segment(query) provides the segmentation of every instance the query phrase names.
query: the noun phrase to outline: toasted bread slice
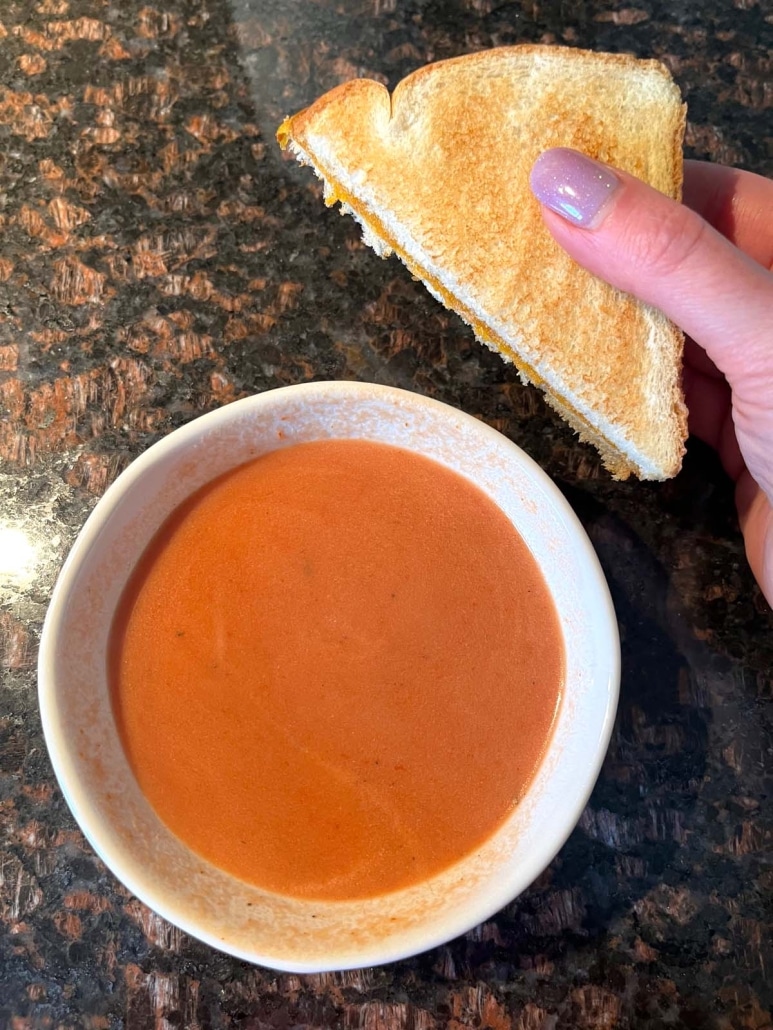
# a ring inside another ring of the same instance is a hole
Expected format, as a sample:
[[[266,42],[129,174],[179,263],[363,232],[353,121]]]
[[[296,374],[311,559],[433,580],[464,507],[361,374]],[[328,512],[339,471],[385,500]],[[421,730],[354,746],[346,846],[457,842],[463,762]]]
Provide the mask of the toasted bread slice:
[[[686,432],[686,413],[680,382],[683,336],[662,314],[611,287],[581,268],[551,239],[528,185],[530,169],[541,152],[555,146],[571,147],[634,174],[674,199],[680,199],[685,108],[669,73],[659,62],[565,48],[526,45],[495,49],[426,66],[400,82],[391,96],[381,84],[363,79],[344,83],[280,126],[278,140],[324,179],[327,205],[338,202],[362,224],[365,241],[384,257],[394,252],[437,298],[471,325],[479,339],[516,364],[522,379],[542,387],[550,404],[587,440],[595,444],[615,478],[668,479],[680,470]]]

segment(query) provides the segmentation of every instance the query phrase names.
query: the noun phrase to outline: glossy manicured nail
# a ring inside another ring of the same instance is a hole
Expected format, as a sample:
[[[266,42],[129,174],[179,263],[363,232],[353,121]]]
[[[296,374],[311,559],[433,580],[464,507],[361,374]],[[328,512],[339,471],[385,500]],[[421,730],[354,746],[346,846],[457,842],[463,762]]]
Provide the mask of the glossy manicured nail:
[[[607,205],[621,183],[615,174],[608,168],[576,151],[563,148],[556,148],[545,152],[538,158],[532,169],[530,180],[532,191],[541,203],[574,224],[586,228],[596,228],[603,219]]]

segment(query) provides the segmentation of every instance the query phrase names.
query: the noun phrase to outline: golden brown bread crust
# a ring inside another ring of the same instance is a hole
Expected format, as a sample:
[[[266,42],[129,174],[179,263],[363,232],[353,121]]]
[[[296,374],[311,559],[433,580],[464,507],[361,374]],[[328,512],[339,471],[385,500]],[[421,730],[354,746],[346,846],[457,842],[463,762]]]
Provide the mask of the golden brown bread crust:
[[[523,376],[543,388],[550,403],[588,440],[598,446],[606,465],[616,477],[667,478],[679,471],[686,433],[686,414],[680,384],[682,336],[660,313],[611,288],[577,266],[549,236],[528,186],[528,174],[537,155],[551,146],[569,146],[628,171],[678,200],[681,195],[684,106],[667,70],[657,62],[553,47],[522,46],[488,51],[427,66],[400,82],[391,98],[382,85],[365,79],[347,82],[280,126],[278,138],[326,179],[328,203],[340,200],[364,226],[366,239],[380,251],[393,250],[432,292],[473,326],[477,336],[515,362]]]

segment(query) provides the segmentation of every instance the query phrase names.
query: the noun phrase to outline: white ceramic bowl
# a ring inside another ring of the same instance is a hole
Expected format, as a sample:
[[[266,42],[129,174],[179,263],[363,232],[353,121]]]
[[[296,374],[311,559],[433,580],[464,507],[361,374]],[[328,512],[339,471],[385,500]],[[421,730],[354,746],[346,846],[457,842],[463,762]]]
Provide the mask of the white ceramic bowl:
[[[562,495],[535,463],[501,434],[455,409],[409,392],[367,384],[335,382],[292,386],[239,401],[197,419],[154,445],[124,472],[94,508],[60,574],[44,626],[39,657],[39,691],[44,732],[55,771],[67,801],[88,840],[105,863],[136,896],[166,919],[216,948],[261,965],[297,972],[316,972],[384,963],[426,950],[459,935],[488,918],[527,887],[550,862],[575,825],[588,798],[605,755],[616,708],[619,680],[619,643],[617,626],[606,583],[588,538]],[[195,855],[163,825],[141,793],[124,756],[113,719],[106,676],[108,634],[114,610],[129,575],[151,537],[178,504],[212,478],[269,450],[320,438],[364,438],[386,442],[427,455],[475,481],[512,520],[540,564],[559,613],[566,649],[565,691],[550,746],[525,799],[485,846],[428,882],[372,900],[324,903],[272,895],[234,878]]]

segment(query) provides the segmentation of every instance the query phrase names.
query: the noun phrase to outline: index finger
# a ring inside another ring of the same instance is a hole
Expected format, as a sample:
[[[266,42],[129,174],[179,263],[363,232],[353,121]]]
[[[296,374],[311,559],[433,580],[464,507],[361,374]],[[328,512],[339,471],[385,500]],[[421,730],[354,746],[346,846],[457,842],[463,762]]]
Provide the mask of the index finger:
[[[685,161],[683,197],[684,203],[698,213],[718,231],[754,260],[770,271],[773,264],[773,223],[770,218],[773,207],[773,181],[751,172],[700,161]]]

